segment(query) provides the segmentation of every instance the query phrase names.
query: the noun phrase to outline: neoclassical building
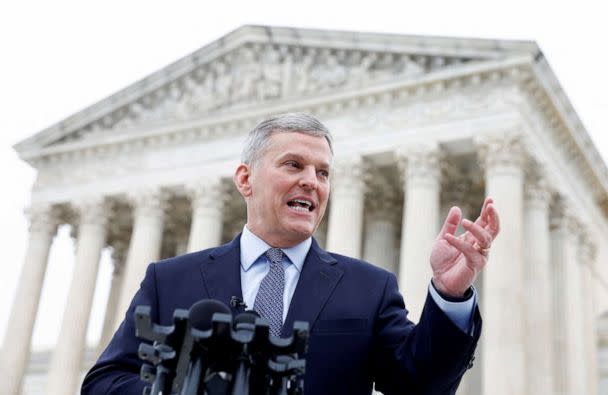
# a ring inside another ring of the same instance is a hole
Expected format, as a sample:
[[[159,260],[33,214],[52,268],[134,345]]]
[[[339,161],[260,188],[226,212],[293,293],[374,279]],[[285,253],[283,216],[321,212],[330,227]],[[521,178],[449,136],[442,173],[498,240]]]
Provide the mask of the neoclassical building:
[[[243,228],[246,207],[230,181],[246,134],[256,123],[270,114],[297,111],[309,112],[321,118],[334,133],[336,156],[329,210],[315,237],[326,249],[368,260],[396,273],[413,321],[418,319],[430,277],[429,249],[450,206],[459,205],[468,217],[475,217],[486,194],[494,197],[502,219],[502,233],[494,243],[490,263],[477,283],[484,320],[483,334],[474,364],[462,383],[459,394],[478,395],[547,394],[596,394],[599,386],[598,345],[608,327],[598,319],[608,307],[608,249],[605,236],[608,232],[608,170],[538,46],[534,42],[427,37],[255,26],[244,26],[107,98],[16,145],[15,150],[38,171],[31,198],[29,244],[2,352],[0,391],[18,394],[28,367],[30,341],[51,244],[58,225],[70,223],[76,243],[74,277],[65,281],[70,291],[58,342],[49,358],[44,394],[75,394],[85,363],[85,337],[102,249],[111,247],[114,269],[101,345],[105,344],[121,320],[149,262],[227,242]]]

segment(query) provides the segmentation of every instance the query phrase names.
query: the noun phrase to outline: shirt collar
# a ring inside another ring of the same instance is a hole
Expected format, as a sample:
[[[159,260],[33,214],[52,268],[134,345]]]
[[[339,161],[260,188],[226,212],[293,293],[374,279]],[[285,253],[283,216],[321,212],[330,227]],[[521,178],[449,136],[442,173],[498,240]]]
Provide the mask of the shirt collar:
[[[240,240],[241,258],[241,266],[244,271],[248,271],[251,267],[258,259],[259,257],[272,247],[263,240],[249,230],[245,224]],[[304,262],[312,243],[312,238],[310,237],[295,246],[288,248],[283,248],[281,249],[300,273]]]

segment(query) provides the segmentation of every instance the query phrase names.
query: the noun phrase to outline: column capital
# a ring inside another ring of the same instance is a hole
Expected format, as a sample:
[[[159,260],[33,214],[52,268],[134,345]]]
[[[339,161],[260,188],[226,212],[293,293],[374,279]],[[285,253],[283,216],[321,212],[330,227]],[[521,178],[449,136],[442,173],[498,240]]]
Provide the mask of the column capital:
[[[524,194],[527,203],[536,207],[548,208],[554,191],[553,190],[547,180],[543,167],[538,164],[527,164],[525,168],[525,175]]]
[[[586,265],[590,268],[593,269],[597,255],[597,245],[592,239],[590,235],[587,230],[585,226],[581,233],[580,244],[580,248],[581,262]]]
[[[525,148],[523,135],[513,131],[503,131],[505,132],[483,134],[475,137],[474,142],[477,148],[482,168],[492,170],[496,168],[513,167],[521,168],[524,164],[525,160]]]
[[[220,210],[223,208],[228,198],[228,195],[225,190],[221,177],[216,177],[212,178],[206,178],[187,184],[186,187],[187,194],[195,211],[198,208],[212,208]]]
[[[52,236],[56,233],[58,225],[60,224],[59,214],[57,208],[50,204],[43,203],[41,204],[33,204],[24,210],[30,224],[29,227],[30,232],[42,232]]]
[[[128,240],[119,239],[121,240],[114,240],[111,245],[112,247],[112,252],[111,254],[113,266],[113,276],[117,276],[122,274],[126,266],[126,262],[129,244]]]
[[[367,167],[361,156],[355,155],[350,157],[338,159],[334,164],[331,179],[333,189],[343,191],[362,191],[365,186],[365,181],[367,177]]]
[[[96,225],[105,227],[107,225],[109,217],[111,213],[111,205],[102,197],[89,197],[72,203],[78,214],[79,220],[79,226],[86,225]]]
[[[463,163],[453,158],[445,158],[441,164],[441,177],[440,198],[441,204],[450,207],[455,205],[461,208],[465,216],[470,217],[479,213],[481,203],[485,194],[485,185],[483,181],[483,176],[469,167],[467,163]]]
[[[366,181],[366,203],[367,201],[366,213],[370,219],[377,219],[383,221],[395,222],[401,218],[397,214],[400,210],[400,201],[394,188],[388,179],[380,174],[376,174],[367,180]]]
[[[442,153],[437,144],[432,143],[430,144],[420,144],[401,147],[397,149],[396,154],[398,166],[405,180],[410,180],[414,178],[418,179],[433,180],[439,180],[441,175],[441,161],[443,157]]]
[[[580,222],[575,215],[570,205],[565,198],[558,197],[555,201],[552,202],[550,220],[550,229],[555,230],[562,229],[572,236],[579,238],[582,230],[582,227]]]
[[[133,205],[136,216],[157,217],[162,217],[167,208],[167,201],[168,197],[167,194],[160,190],[160,188],[147,188],[128,192],[128,201]]]

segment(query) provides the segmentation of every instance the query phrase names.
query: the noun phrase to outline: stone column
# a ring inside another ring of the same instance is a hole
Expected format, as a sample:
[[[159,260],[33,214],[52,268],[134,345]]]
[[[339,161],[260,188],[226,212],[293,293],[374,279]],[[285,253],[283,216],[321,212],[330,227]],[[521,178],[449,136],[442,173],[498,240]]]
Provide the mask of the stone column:
[[[364,243],[363,256],[364,260],[377,265],[393,273],[397,273],[397,263],[398,257],[396,253],[397,249],[396,247],[397,227],[395,217],[399,210],[396,201],[394,192],[389,184],[384,180],[376,176],[368,185],[366,217],[364,236]]]
[[[324,218],[321,222],[316,230],[313,235],[320,247],[325,249],[327,236],[327,227],[328,229],[327,222],[328,222],[326,218]],[[329,206],[327,210],[330,210]]]
[[[147,266],[159,259],[162,245],[162,237],[164,221],[164,206],[165,198],[159,190],[150,190],[131,195],[134,206],[134,224],[127,256],[125,271],[125,275],[118,305],[116,326],[119,326],[144,276]]]
[[[404,202],[401,238],[401,252],[399,272],[399,283],[409,313],[408,318],[415,322],[419,320],[426,299],[429,283],[432,277],[432,270],[429,262],[432,245],[439,231],[440,193],[440,174],[439,151],[436,145],[411,147],[398,153],[404,179]]]
[[[128,245],[125,241],[120,241],[113,244],[113,251],[112,255],[113,265],[113,269],[110,288],[110,291],[106,305],[105,316],[99,343],[97,349],[97,355],[100,355],[107,346],[113,335],[118,313],[117,310],[124,278],[126,256]]]
[[[99,262],[106,239],[106,219],[109,211],[102,199],[95,199],[78,204],[79,222],[79,227],[74,271],[68,294],[67,304],[63,316],[58,342],[54,350],[49,371],[46,393],[59,395],[75,393],[79,382],[82,363],[86,342],[86,335],[96,282]]]
[[[605,312],[599,316],[596,322],[598,341],[597,347],[599,348],[598,363],[599,376],[600,376],[598,384],[599,390],[596,394],[600,394],[603,395],[608,393],[608,314]]]
[[[523,296],[524,292],[523,265],[523,232],[524,228],[523,213],[523,163],[524,157],[522,141],[517,135],[486,135],[477,141],[482,165],[485,170],[486,186],[486,194],[494,198],[496,207],[501,216],[501,233],[493,243],[490,260],[484,271],[483,288],[484,299],[480,302],[484,310],[484,318],[482,382],[483,394],[501,395],[524,394],[526,390],[525,379],[526,375],[525,352]]]
[[[349,160],[344,160],[336,164],[331,181],[332,185],[331,196],[331,209],[329,213],[329,218],[327,238],[327,250],[357,258],[361,258],[364,196],[363,164],[360,157],[356,157]]]
[[[554,353],[555,373],[555,393],[570,395],[589,393],[586,388],[585,377],[586,361],[584,355],[583,323],[581,277],[578,246],[580,230],[580,225],[564,202],[560,200],[552,209],[551,228],[551,259],[554,269],[553,290],[555,333]]]
[[[191,252],[213,247],[218,246],[221,242],[224,201],[225,199],[222,187],[221,178],[205,180],[195,185],[189,186],[189,194],[191,198],[193,214],[190,235],[188,243],[187,251]]]
[[[589,394],[598,394],[599,373],[598,358],[598,338],[596,320],[596,313],[595,286],[594,275],[596,272],[594,269],[597,250],[595,244],[591,242],[589,237],[586,233],[581,241],[581,251],[580,256],[582,264],[582,286],[583,292],[582,296],[583,304],[582,304],[584,319],[584,339],[585,343],[584,352],[587,361],[586,378]]]
[[[524,215],[524,239],[527,246],[524,250],[524,287],[525,293],[524,300],[526,311],[526,361],[529,367],[526,371],[527,394],[553,394],[553,368],[551,351],[553,346],[552,341],[553,326],[552,291],[551,287],[552,279],[552,264],[550,256],[549,217],[549,206],[551,195],[546,183],[542,178],[531,174],[526,181],[525,190]]]
[[[9,395],[20,393],[21,389],[23,376],[29,359],[31,338],[36,317],[50,249],[53,238],[56,233],[58,222],[55,212],[47,205],[32,206],[27,212],[30,223],[28,244],[25,257],[8,323],[0,358],[0,390]]]

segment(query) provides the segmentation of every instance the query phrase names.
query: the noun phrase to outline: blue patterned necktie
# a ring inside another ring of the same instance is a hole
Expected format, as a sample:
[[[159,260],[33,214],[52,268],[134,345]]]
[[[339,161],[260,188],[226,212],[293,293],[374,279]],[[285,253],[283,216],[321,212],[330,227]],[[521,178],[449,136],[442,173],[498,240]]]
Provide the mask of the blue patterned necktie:
[[[270,333],[275,336],[280,336],[282,326],[283,312],[283,298],[285,283],[285,275],[282,262],[283,258],[283,250],[276,248],[270,248],[265,254],[270,263],[270,270],[262,281],[254,303],[254,310],[269,322],[270,329]]]

